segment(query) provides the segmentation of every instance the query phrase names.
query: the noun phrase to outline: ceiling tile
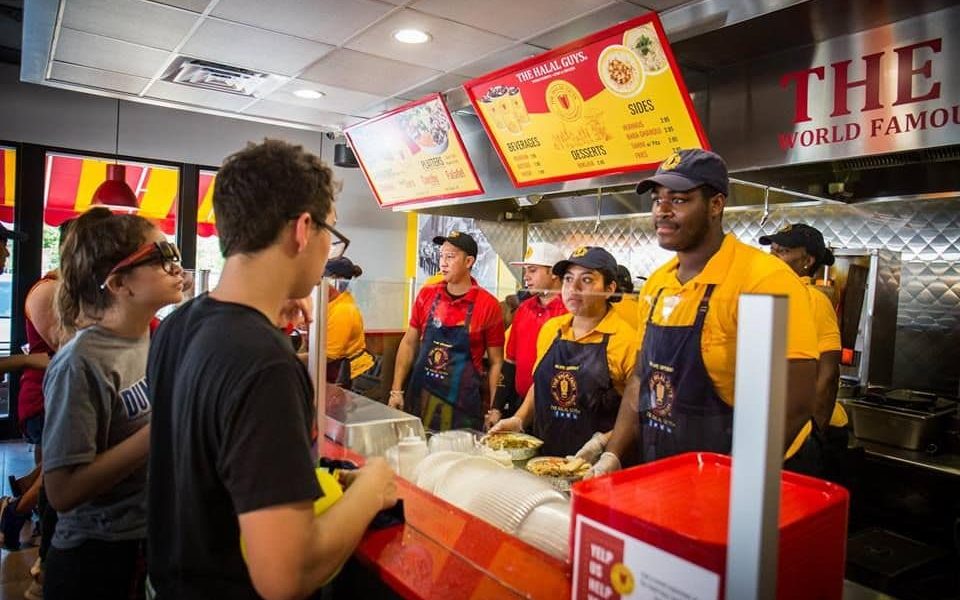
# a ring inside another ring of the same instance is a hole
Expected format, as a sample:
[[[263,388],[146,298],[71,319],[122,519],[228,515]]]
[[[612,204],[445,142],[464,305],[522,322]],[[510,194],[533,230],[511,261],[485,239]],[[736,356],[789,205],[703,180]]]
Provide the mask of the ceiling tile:
[[[261,100],[242,113],[247,114],[297,122],[317,126],[332,128],[339,128],[341,123],[350,116],[342,114],[265,100]]]
[[[445,71],[465,63],[477,56],[481,56],[505,48],[513,43],[508,38],[410,9],[403,9],[381,21],[347,44],[348,48]],[[415,28],[428,32],[433,39],[426,44],[403,44],[393,38],[393,32],[405,28]]]
[[[73,29],[161,49],[171,50],[179,44],[198,18],[196,14],[140,0],[72,0],[65,3],[62,25]]]
[[[53,61],[51,68],[51,73],[49,79],[88,86],[107,90],[118,91],[130,94],[137,94],[149,83],[150,79],[101,70],[83,66]]]
[[[332,46],[234,23],[207,18],[181,50],[183,54],[224,64],[284,75],[295,74],[327,53]]]
[[[415,0],[411,8],[516,39],[523,39],[548,29],[551,25],[564,22],[609,4],[610,0],[564,0],[560,2],[553,0],[487,0],[480,2],[476,0]]]
[[[648,13],[650,10],[642,6],[628,3],[617,3],[547,32],[528,41],[528,43],[547,48],[555,48],[572,41],[582,38],[626,20]]]
[[[151,0],[155,3],[178,7],[198,13],[203,12],[209,4],[209,0]]]
[[[418,99],[429,94],[440,92],[441,93],[460,86],[470,78],[452,73],[448,73],[440,76],[413,89],[401,93],[400,96],[413,100]]]
[[[544,48],[526,44],[519,44],[485,57],[479,60],[455,69],[456,73],[472,78],[478,77],[524,60],[531,57],[545,52]]]
[[[254,99],[249,97],[210,90],[201,89],[159,80],[152,84],[144,96],[192,104],[205,107],[236,111],[250,103]]]
[[[61,27],[54,56],[55,60],[132,75],[149,78],[154,76],[164,64],[168,56],[168,52]]]
[[[391,5],[375,0],[351,0],[347,3],[340,0],[274,0],[267,2],[260,0],[221,0],[210,14],[221,18],[303,38],[338,45],[358,31],[395,8]]]
[[[439,74],[438,71],[346,49],[340,49],[331,53],[300,75],[300,79],[383,96],[390,96],[416,85]]]
[[[371,118],[392,110],[408,103],[409,100],[397,98],[390,98],[380,102],[378,102],[363,108],[357,111],[350,111],[354,114],[360,117],[367,118]]]
[[[686,3],[690,0],[624,0],[627,2],[645,7],[658,12],[663,11]]]
[[[265,97],[266,100],[299,106],[318,110],[348,114],[358,114],[357,111],[363,107],[376,103],[385,101],[385,97],[297,79],[293,79],[283,87]],[[299,89],[310,89],[323,92],[326,96],[314,100],[297,97],[293,92]]]

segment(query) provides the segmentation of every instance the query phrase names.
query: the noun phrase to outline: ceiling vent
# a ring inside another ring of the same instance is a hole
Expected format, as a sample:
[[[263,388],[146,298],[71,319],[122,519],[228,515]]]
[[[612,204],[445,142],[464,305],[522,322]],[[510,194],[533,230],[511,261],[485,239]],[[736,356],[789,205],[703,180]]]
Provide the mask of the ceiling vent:
[[[255,97],[255,92],[263,87],[265,83],[278,77],[266,73],[184,57],[181,57],[172,64],[165,74],[162,79],[173,83],[245,96]]]

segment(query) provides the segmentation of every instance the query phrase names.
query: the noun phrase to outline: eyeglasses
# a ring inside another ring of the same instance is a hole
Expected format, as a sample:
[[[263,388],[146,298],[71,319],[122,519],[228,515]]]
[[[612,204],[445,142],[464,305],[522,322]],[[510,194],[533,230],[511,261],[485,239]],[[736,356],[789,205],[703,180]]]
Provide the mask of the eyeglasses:
[[[163,270],[170,275],[176,275],[181,261],[181,253],[175,244],[166,241],[146,243],[115,265],[106,276],[100,286],[101,290],[105,289],[110,276],[119,272],[154,262],[160,262]]]
[[[331,233],[332,239],[328,259],[340,258],[345,254],[346,250],[350,243],[349,239],[333,227],[321,221],[320,225]]]

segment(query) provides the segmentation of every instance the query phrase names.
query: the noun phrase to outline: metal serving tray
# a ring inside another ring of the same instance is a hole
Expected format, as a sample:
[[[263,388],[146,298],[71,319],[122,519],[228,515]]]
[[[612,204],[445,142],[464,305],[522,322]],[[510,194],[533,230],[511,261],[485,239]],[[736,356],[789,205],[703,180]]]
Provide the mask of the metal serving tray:
[[[325,433],[328,438],[366,457],[384,455],[386,449],[397,444],[400,438],[411,434],[423,438],[424,432],[422,424],[419,418],[347,390],[328,385],[326,400],[326,422]]]
[[[957,404],[940,398],[935,405],[928,410],[915,410],[899,407],[885,406],[859,399],[849,399],[843,401],[850,413],[855,437],[903,448],[933,453],[937,452],[943,444],[943,437],[950,419],[957,411]]]

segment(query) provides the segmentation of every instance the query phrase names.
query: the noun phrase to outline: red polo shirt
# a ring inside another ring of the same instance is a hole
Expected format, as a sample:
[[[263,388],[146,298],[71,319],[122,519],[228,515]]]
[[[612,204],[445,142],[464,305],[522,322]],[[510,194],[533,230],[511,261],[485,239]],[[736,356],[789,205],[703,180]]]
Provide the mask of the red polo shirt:
[[[494,296],[479,286],[475,279],[471,278],[472,286],[466,294],[454,299],[446,290],[446,282],[424,286],[417,295],[409,324],[418,330],[422,339],[429,312],[435,298],[439,293],[440,299],[434,311],[434,316],[445,326],[463,325],[469,304],[474,305],[470,326],[470,339],[471,353],[474,365],[478,372],[484,372],[482,359],[487,348],[504,347],[504,327],[502,314],[499,303]]]
[[[537,337],[541,328],[545,322],[554,317],[568,313],[559,293],[545,306],[541,303],[539,297],[529,298],[519,305],[513,319],[511,333],[505,352],[505,358],[516,364],[515,388],[521,399],[524,398],[533,381],[533,371],[537,355]]]

